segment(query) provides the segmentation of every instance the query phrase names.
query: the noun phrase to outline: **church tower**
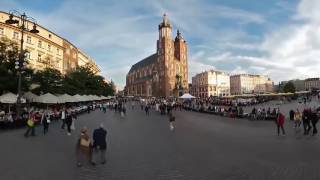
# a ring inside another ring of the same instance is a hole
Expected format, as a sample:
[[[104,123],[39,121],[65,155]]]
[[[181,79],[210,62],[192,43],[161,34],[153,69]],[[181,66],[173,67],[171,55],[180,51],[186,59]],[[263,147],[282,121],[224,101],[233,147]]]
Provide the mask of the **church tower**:
[[[158,91],[161,96],[170,96],[171,90],[174,86],[174,82],[171,82],[171,79],[172,73],[170,73],[172,69],[171,65],[174,58],[174,43],[172,39],[172,27],[168,19],[166,14],[164,14],[163,17],[162,21],[159,25],[159,38],[157,42],[157,51],[158,57],[157,61],[158,65],[159,81]]]
[[[177,34],[175,38],[174,45],[174,56],[176,60],[180,61],[178,71],[179,72],[175,72],[181,76],[182,89],[188,89],[188,71],[187,52],[187,46],[186,42],[181,34],[179,30],[177,30]]]

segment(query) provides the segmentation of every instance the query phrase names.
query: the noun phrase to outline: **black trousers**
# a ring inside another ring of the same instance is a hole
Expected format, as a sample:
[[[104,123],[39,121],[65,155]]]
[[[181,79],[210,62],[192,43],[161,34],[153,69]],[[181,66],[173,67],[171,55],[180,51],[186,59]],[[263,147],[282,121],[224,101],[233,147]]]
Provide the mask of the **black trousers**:
[[[71,133],[71,123],[68,123],[67,125],[67,129],[68,133]]]
[[[279,136],[280,132],[280,128],[282,130],[282,134],[285,134],[285,131],[283,125],[279,124],[277,124],[277,131]]]
[[[49,126],[48,125],[44,125],[43,127],[43,131],[44,135],[48,132]]]
[[[28,137],[31,130],[31,136],[35,136],[35,126],[32,127],[28,126],[28,128],[24,135],[26,137]]]
[[[316,128],[317,121],[312,121],[311,123],[312,123],[313,133],[314,134],[312,135],[317,134],[317,126]]]

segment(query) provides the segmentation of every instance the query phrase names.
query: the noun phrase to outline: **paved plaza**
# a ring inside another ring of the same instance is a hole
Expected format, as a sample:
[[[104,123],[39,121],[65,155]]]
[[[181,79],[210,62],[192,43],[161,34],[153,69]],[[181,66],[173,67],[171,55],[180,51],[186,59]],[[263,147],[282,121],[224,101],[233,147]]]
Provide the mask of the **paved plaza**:
[[[50,125],[49,133],[44,137],[41,133],[42,127],[37,129],[37,137],[23,138],[24,129],[13,130],[0,133],[0,142],[2,142],[0,150],[0,180],[87,180],[91,179],[118,180],[211,180],[216,179],[239,180],[281,180],[320,179],[320,160],[318,156],[320,149],[320,140],[318,136],[304,136],[300,133],[295,133],[292,124],[288,122],[284,123],[288,136],[276,136],[276,128],[274,122],[260,121],[249,121],[245,119],[233,119],[207,114],[183,111],[176,111],[176,131],[169,131],[168,118],[152,111],[150,117],[138,108],[134,110],[128,109],[127,117],[123,118],[111,111],[106,114],[98,110],[89,114],[79,116],[76,126],[78,131],[81,126],[87,126],[91,132],[100,122],[104,122],[108,132],[108,141],[107,164],[94,167],[88,165],[80,168],[76,167],[75,152],[75,146],[78,133],[73,133],[71,137],[59,128],[61,122]]]

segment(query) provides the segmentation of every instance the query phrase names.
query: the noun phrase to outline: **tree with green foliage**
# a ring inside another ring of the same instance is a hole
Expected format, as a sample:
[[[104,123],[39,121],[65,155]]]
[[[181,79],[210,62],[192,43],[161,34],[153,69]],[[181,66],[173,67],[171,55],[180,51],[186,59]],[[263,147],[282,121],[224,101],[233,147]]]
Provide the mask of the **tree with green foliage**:
[[[40,94],[49,93],[62,94],[64,93],[62,85],[63,81],[63,75],[58,70],[51,68],[46,68],[43,70],[35,72],[34,76],[33,77],[33,83],[40,85],[36,88],[32,90],[33,93]]]
[[[74,70],[69,72],[65,75],[63,86],[64,89],[66,93],[71,94],[92,94],[108,96],[109,95],[113,95],[114,91],[112,88],[112,84],[107,84],[109,83],[105,82],[103,77],[98,75],[93,74],[89,67],[87,66],[81,66],[83,67],[78,67]]]
[[[294,84],[290,81],[289,82],[285,84],[283,88],[283,92],[287,93],[291,92],[289,93],[295,93],[295,88]]]
[[[18,83],[18,72],[15,68],[16,64],[15,65],[16,62],[19,58],[19,48],[17,43],[7,38],[4,37],[0,39],[0,93],[2,92],[9,91],[15,93],[17,93]],[[21,85],[22,91],[28,91],[31,83],[30,79],[31,79],[33,72],[33,70],[29,68],[25,67],[23,70],[22,75],[22,83]],[[25,59],[25,62],[28,63],[27,59]]]

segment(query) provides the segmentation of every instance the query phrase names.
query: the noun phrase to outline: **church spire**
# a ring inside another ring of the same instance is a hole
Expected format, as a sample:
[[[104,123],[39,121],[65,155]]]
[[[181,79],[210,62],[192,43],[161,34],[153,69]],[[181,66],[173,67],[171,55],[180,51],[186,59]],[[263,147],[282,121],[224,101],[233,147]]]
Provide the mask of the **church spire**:
[[[177,33],[175,40],[175,41],[182,40],[183,40],[183,38],[178,28]]]
[[[166,13],[164,13],[162,21],[159,25],[159,29],[164,28],[162,27],[167,27],[172,28],[167,16]]]

